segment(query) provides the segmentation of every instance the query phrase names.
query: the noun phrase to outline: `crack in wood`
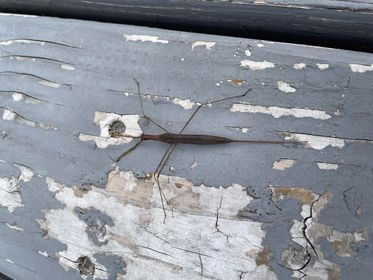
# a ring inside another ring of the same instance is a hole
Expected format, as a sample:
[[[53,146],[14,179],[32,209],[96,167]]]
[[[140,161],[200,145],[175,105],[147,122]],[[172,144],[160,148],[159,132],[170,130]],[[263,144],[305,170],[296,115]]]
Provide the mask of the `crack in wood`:
[[[6,121],[9,121],[24,125],[26,125],[32,127],[39,127],[46,130],[50,129],[57,130],[57,128],[45,123],[41,122],[36,122],[28,118],[27,118],[20,114],[7,107],[4,107],[0,106],[0,109],[3,109],[3,115],[2,119]]]
[[[21,95],[23,100],[24,99],[25,99],[25,103],[37,104],[42,103],[49,103],[49,101],[45,100],[35,97],[30,94],[24,93],[26,92],[11,90],[0,90],[0,93],[7,93]],[[13,96],[13,100],[15,99]]]
[[[201,254],[198,254],[199,259],[200,263],[200,267],[201,271],[200,270],[201,278],[202,280],[204,276],[204,270],[203,263],[202,259]]]
[[[59,46],[77,49],[81,49],[83,47],[79,46],[76,46],[58,42],[46,40],[41,40],[29,38],[16,38],[12,39],[9,39],[0,41],[0,45],[10,45],[16,43],[36,43],[42,45],[46,44],[50,44]]]
[[[219,205],[216,212],[216,217],[215,226],[216,232],[218,232],[224,235],[226,238],[227,244],[229,241],[229,235],[220,230],[218,222],[219,222],[219,212],[222,206],[223,196],[222,194],[220,200]]]
[[[0,75],[14,74],[15,75],[26,76],[38,79],[41,83],[43,82],[50,83],[52,87],[57,87],[61,86],[70,87],[70,88],[75,85],[71,84],[63,83],[51,80],[34,74],[24,72],[10,71],[2,71],[1,73],[0,71]],[[53,86],[54,85],[56,86]]]
[[[9,55],[4,55],[0,57],[7,58],[14,59],[12,58],[19,59],[27,59],[34,60],[32,59],[39,60],[43,60],[51,62],[55,62],[60,64],[64,64],[74,66],[76,65],[73,63],[68,62],[52,58],[38,56],[26,55],[13,54]]]

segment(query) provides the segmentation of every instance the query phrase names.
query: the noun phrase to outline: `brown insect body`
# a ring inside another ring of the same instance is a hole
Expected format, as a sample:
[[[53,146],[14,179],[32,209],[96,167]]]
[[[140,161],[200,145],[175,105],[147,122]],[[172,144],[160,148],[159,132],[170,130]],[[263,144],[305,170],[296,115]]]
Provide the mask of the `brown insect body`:
[[[303,142],[292,141],[288,141],[254,140],[244,140],[232,139],[224,137],[218,136],[209,135],[193,134],[182,134],[166,133],[161,134],[143,134],[138,138],[141,138],[141,142],[148,140],[158,141],[170,144],[184,144],[207,145],[223,144],[232,143],[241,143],[262,144],[299,144]]]
[[[142,140],[149,140],[160,141],[166,143],[174,144],[178,143],[187,144],[208,145],[219,144],[223,144],[228,143],[235,142],[234,140],[224,137],[210,135],[188,134],[180,134],[166,133],[165,133],[157,135],[145,134],[142,135]]]

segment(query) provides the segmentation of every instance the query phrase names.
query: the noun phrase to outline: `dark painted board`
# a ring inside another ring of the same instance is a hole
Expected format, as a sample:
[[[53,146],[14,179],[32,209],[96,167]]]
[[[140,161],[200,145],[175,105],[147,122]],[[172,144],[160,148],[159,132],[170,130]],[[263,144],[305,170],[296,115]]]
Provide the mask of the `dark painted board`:
[[[80,273],[90,275],[100,279],[287,279],[292,275],[300,278],[304,274],[322,279],[365,279],[372,271],[372,230],[373,132],[372,95],[373,54],[237,38],[168,31],[134,26],[41,17],[0,15],[0,36],[0,271],[16,279],[64,279],[80,279]],[[126,139],[108,137],[108,125],[119,119],[127,125],[126,133],[161,133],[160,129],[138,117],[141,113],[134,77],[138,80],[146,114],[172,132],[178,132],[199,103],[240,94],[252,88],[247,96],[203,107],[184,132],[209,134],[241,139],[294,140],[300,145],[260,145],[232,144],[216,146],[178,145],[162,173],[160,185],[174,210],[174,218],[168,206],[165,224],[157,186],[151,176],[167,148],[165,143],[145,142],[116,165],[111,161],[135,143],[119,144]],[[295,273],[285,267],[302,270]]]
[[[261,39],[277,41],[299,43],[373,52],[373,4],[369,1],[325,1],[315,0],[311,1],[297,0],[265,1],[227,1],[217,0],[211,1],[189,0],[164,0],[160,1],[138,0],[95,0],[91,1],[81,0],[53,0],[49,1],[27,0],[0,0],[0,11],[7,12],[32,14],[95,20],[157,27],[169,29]]]

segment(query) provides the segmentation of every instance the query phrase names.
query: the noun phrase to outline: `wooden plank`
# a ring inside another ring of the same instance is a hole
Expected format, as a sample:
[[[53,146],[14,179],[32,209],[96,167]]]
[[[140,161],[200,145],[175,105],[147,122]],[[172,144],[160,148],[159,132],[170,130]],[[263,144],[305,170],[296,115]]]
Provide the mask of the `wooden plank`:
[[[373,52],[373,5],[371,1],[359,0],[355,1],[315,0],[310,1],[298,0],[261,1],[257,0],[230,1],[220,0],[207,1],[195,0],[164,0],[160,1],[142,0],[102,0],[98,1],[74,0],[53,0],[49,1],[29,0],[0,0],[0,11],[6,12],[31,14],[95,20],[157,27],[171,29],[250,38],[265,39],[275,41],[298,43]]]
[[[363,279],[371,272],[372,248],[372,193],[373,135],[372,54],[237,38],[168,31],[141,27],[52,18],[1,15],[0,36],[0,205],[0,271],[15,279],[71,279],[85,278],[108,279],[285,279],[307,275],[306,279]],[[165,224],[157,186],[151,177],[168,145],[156,142],[146,142],[115,165],[112,160],[134,144],[134,140],[108,137],[108,127],[115,121],[123,121],[130,133],[160,133],[160,129],[140,118],[141,112],[134,76],[139,82],[146,114],[172,132],[178,132],[198,104],[206,101],[241,94],[252,87],[250,94],[242,98],[204,107],[191,122],[184,133],[203,133],[240,139],[292,140],[306,143],[299,145],[259,145],[231,144],[216,146],[178,145],[162,173],[161,186],[173,208],[173,217],[168,207]]]

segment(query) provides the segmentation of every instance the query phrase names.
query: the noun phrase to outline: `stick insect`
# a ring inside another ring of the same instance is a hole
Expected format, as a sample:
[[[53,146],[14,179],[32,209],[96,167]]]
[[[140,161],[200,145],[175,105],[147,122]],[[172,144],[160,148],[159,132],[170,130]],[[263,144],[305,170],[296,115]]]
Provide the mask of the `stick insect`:
[[[160,195],[162,207],[164,215],[164,223],[167,216],[164,203],[166,203],[173,214],[173,209],[167,198],[163,192],[159,181],[159,177],[176,146],[180,144],[207,145],[212,145],[234,143],[261,144],[286,144],[290,143],[294,144],[298,144],[301,142],[291,141],[278,141],[256,140],[244,140],[232,139],[225,137],[211,135],[197,134],[183,134],[184,131],[200,109],[205,106],[232,99],[241,98],[247,95],[251,90],[251,88],[247,90],[244,94],[237,95],[211,101],[200,104],[194,111],[179,132],[180,133],[172,133],[160,125],[145,114],[142,100],[140,92],[140,85],[137,79],[133,78],[137,86],[137,90],[139,101],[141,108],[141,117],[152,123],[165,132],[161,134],[147,134],[143,133],[139,136],[136,137],[130,136],[129,137],[141,139],[136,144],[121,154],[115,161],[117,163],[125,156],[136,149],[142,143],[149,140],[163,142],[170,145],[164,154],[152,176],[156,182]],[[129,136],[127,135],[119,133],[114,136],[118,137],[120,136],[127,137]]]

